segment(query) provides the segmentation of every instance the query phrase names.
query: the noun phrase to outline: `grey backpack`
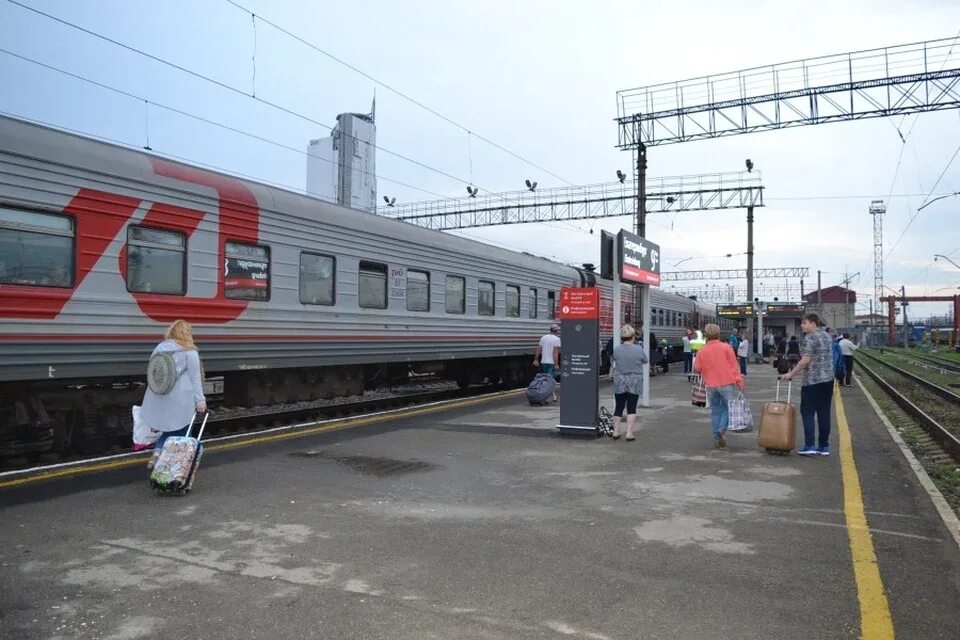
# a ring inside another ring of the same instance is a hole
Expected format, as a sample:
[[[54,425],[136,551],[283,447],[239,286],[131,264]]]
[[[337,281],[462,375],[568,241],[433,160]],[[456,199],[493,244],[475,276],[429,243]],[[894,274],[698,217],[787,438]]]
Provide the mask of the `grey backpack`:
[[[172,352],[163,352],[154,354],[150,358],[147,368],[147,380],[148,388],[157,395],[165,395],[172,391],[180,376],[184,373],[185,369],[178,372],[175,359]]]

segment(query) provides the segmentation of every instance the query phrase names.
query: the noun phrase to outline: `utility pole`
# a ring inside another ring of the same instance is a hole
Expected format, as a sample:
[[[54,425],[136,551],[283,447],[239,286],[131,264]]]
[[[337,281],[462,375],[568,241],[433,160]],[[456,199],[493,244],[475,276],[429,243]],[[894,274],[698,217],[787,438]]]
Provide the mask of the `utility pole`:
[[[902,297],[901,306],[903,314],[903,328],[904,348],[909,348],[909,342],[908,337],[909,337],[907,321],[907,308],[908,304],[906,299],[905,290],[905,286],[901,286],[901,293]]]
[[[817,295],[817,311],[818,315],[822,315],[822,289],[821,278],[822,272],[818,269],[817,276],[817,284],[818,288]]]
[[[644,144],[638,141],[637,154],[637,178],[636,182],[638,186],[636,232],[641,238],[645,238],[646,224],[646,173],[647,167],[646,148]],[[650,358],[651,351],[650,338],[650,304],[649,285],[635,285],[635,313],[640,312],[643,320],[641,334],[648,361]],[[641,400],[641,406],[650,407],[649,385],[650,367],[644,366],[642,372],[643,394]],[[614,336],[614,340],[618,340],[618,336]]]
[[[753,238],[754,210],[753,206],[747,206],[747,261],[746,274],[747,282],[746,286],[747,290],[747,300],[752,306],[754,303],[753,280],[754,245]],[[756,348],[756,353],[762,354],[762,346],[761,337],[756,335],[759,331],[754,331],[754,323],[752,317],[749,330],[754,334],[753,337]]]

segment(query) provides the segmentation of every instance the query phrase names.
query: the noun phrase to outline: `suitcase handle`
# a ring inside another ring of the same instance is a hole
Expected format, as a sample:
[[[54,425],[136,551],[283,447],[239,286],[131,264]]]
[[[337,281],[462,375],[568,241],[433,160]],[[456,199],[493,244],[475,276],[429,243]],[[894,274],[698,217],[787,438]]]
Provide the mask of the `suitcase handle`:
[[[790,402],[792,387],[792,380],[788,381],[787,404],[791,403]],[[780,379],[778,378],[777,382],[776,401],[779,402],[780,394]]]
[[[211,411],[207,410],[204,414],[203,420],[196,438],[199,441],[201,438]],[[187,431],[186,436],[190,437],[191,432],[196,419],[197,415],[198,414],[194,413]]]

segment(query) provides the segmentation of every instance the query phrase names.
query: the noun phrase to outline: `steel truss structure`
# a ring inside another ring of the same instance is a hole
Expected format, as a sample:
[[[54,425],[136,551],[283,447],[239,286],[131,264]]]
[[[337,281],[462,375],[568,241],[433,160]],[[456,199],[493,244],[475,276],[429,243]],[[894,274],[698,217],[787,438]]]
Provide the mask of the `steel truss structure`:
[[[620,147],[629,149],[747,133],[755,131],[949,109],[960,107],[960,46],[955,38],[937,40],[814,58],[622,91],[617,93]]]
[[[881,300],[883,287],[883,239],[882,224],[883,216],[887,210],[883,200],[873,200],[869,207],[869,212],[873,217],[874,274],[874,285],[873,300],[877,301]],[[878,306],[880,302],[875,302]]]
[[[607,218],[635,214],[636,186],[632,183],[613,182],[600,184],[529,191],[521,191],[401,204],[378,208],[377,214],[436,230],[450,230],[510,224]],[[757,207],[763,207],[763,188],[760,173],[731,172],[711,174],[661,178],[647,181],[646,199],[649,212],[682,212]]]
[[[688,297],[694,296],[701,301],[727,302],[734,303],[749,300],[745,287],[738,286],[734,287],[707,287],[666,288],[665,291]],[[779,302],[800,301],[804,290],[798,285],[786,284],[788,285],[756,286],[753,291],[754,296],[765,302],[773,302],[775,298],[779,298]]]
[[[717,270],[682,271],[672,272],[661,272],[661,282],[672,282],[706,280],[720,280],[747,279],[751,276],[746,269],[721,269]],[[801,278],[809,276],[809,268],[803,267],[782,267],[778,268],[754,269],[752,278]]]

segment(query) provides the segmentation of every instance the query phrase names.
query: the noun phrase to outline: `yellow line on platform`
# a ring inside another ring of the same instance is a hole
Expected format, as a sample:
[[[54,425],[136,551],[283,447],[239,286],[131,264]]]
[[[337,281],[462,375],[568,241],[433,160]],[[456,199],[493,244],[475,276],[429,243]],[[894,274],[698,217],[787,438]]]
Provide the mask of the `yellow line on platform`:
[[[867,524],[860,483],[855,463],[851,435],[839,386],[834,387],[840,448],[840,460],[844,497],[844,509],[859,603],[861,623],[861,637],[866,640],[892,640],[895,636],[892,620],[878,565],[870,531]]]
[[[519,394],[523,390],[512,390],[476,398],[450,402],[418,408],[401,409],[364,417],[342,419],[314,427],[296,428],[286,431],[259,436],[254,435],[233,441],[204,445],[204,452],[224,451],[243,447],[315,435],[331,431],[373,424],[393,419],[404,419],[451,409],[462,408],[480,404],[488,401]],[[15,487],[54,479],[99,472],[145,464],[149,454],[142,456],[102,462],[93,464],[48,471],[0,482],[0,489]]]

